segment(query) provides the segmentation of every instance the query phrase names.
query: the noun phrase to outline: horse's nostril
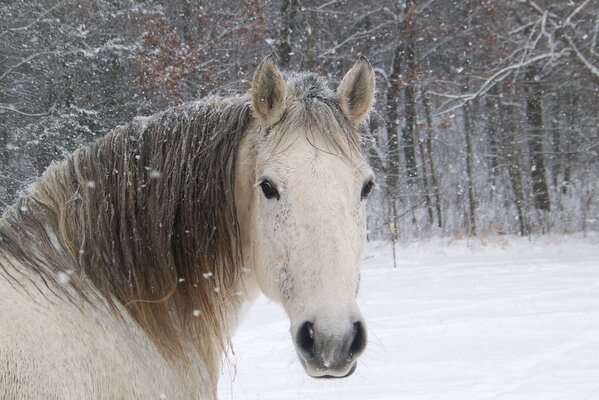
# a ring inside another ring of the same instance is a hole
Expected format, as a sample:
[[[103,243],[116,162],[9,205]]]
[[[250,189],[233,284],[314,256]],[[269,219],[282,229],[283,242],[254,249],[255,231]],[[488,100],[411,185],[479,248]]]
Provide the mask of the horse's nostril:
[[[305,322],[298,331],[296,338],[296,343],[298,347],[304,354],[310,358],[314,356],[314,333],[313,324],[310,322]]]
[[[354,323],[353,330],[353,339],[349,349],[350,355],[352,357],[356,357],[361,354],[364,350],[366,346],[367,338],[366,331],[364,325],[359,321]]]

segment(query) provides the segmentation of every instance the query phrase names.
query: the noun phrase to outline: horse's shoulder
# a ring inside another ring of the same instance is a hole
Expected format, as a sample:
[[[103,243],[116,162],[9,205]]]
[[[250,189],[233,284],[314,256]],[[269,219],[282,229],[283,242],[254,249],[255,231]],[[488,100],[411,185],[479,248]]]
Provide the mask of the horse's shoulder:
[[[66,399],[85,398],[159,398],[163,393],[170,398],[193,398],[200,390],[201,382],[196,381],[193,385],[182,379],[157,350],[146,334],[128,317],[121,318],[105,306],[78,301],[67,301],[29,287],[22,288],[0,276],[0,398],[62,398]],[[100,382],[112,382],[109,387]]]

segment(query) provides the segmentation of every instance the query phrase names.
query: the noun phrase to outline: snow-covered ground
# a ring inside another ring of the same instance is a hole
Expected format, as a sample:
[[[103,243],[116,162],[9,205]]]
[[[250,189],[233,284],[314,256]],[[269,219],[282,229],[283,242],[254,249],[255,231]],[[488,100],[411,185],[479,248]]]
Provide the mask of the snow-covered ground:
[[[437,240],[398,246],[399,266],[392,269],[391,247],[382,243],[370,244],[363,267],[359,304],[368,324],[369,344],[354,376],[339,380],[316,380],[308,377],[296,359],[288,329],[288,320],[279,306],[261,297],[245,318],[234,338],[235,355],[221,378],[219,394],[221,399],[378,399],[497,399],[548,400],[599,399],[599,236],[590,238],[553,236],[529,240],[520,238],[494,238],[490,242]]]

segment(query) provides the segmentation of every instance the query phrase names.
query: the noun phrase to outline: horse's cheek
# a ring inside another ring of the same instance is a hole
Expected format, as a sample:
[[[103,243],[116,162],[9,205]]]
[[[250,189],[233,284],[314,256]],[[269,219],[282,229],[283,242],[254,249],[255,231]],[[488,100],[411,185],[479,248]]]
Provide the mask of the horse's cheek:
[[[257,235],[256,240],[257,250],[256,259],[257,265],[255,266],[258,283],[261,289],[266,296],[272,300],[279,302],[283,300],[280,286],[278,284],[280,277],[280,271],[286,263],[286,255],[288,252],[282,244],[286,242],[285,237],[287,234],[280,217],[280,212],[275,205],[270,202],[264,202],[258,205],[258,210],[257,227],[256,231]]]

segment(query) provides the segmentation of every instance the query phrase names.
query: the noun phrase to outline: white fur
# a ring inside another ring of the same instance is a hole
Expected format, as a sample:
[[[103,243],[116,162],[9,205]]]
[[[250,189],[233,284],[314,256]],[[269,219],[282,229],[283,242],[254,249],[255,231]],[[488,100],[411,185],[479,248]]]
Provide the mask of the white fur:
[[[195,359],[196,373],[193,377],[183,373],[163,358],[145,332],[123,312],[124,320],[118,318],[105,307],[92,305],[79,300],[75,304],[58,298],[43,285],[37,276],[29,273],[27,277],[20,275],[21,288],[0,277],[0,369],[0,398],[8,400],[73,399],[158,399],[161,394],[168,399],[215,398],[216,381],[211,383],[205,364]],[[32,286],[34,281],[41,291]],[[7,259],[0,257],[0,263]]]

